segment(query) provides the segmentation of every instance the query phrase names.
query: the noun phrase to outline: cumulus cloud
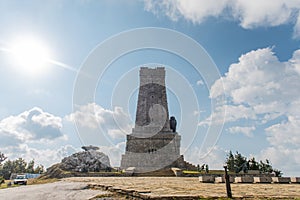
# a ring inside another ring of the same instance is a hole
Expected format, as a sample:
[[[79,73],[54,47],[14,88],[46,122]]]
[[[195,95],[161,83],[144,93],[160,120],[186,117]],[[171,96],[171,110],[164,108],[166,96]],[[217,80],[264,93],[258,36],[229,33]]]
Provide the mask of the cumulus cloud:
[[[292,59],[290,59],[290,62],[289,62],[300,75],[300,50],[296,50],[293,55]]]
[[[210,169],[219,169],[223,167],[226,157],[226,151],[221,148],[222,147],[216,145],[208,150],[206,151],[209,152],[206,157],[201,156],[201,149],[198,147],[192,147],[186,150],[185,153],[182,148],[181,152],[184,152],[184,153],[185,159],[186,160],[196,165],[199,164],[200,166],[203,164],[208,164]]]
[[[280,123],[276,124],[273,125],[267,128],[266,129],[267,135],[267,139],[271,145],[276,146],[285,146],[296,147],[300,149],[300,138],[299,134],[300,126],[300,116],[298,117],[293,116],[289,116],[287,121],[284,121]]]
[[[65,136],[61,133],[62,123],[62,119],[49,113],[43,111],[42,109],[35,107],[28,111],[24,111],[24,112],[18,115],[14,116],[10,116],[0,121],[0,134],[2,139],[6,140],[10,140],[14,143],[15,142],[23,142],[43,140],[51,140]],[[8,144],[11,142],[6,142],[4,143]]]
[[[300,55],[299,50],[295,51],[291,59],[283,62],[279,61],[272,48],[265,48],[252,51],[245,54],[240,57],[238,62],[230,65],[228,72],[211,87],[210,94],[210,98],[218,98],[222,93],[221,87],[225,87],[226,99],[226,120],[227,126],[231,126],[231,123],[238,123],[239,127],[235,125],[226,129],[231,133],[241,133],[248,136],[252,136],[259,126],[263,124],[264,132],[258,134],[265,134],[268,142],[270,146],[261,151],[262,158],[269,158],[281,169],[285,171],[292,170],[289,165],[293,165],[300,166],[300,160],[295,157],[300,150],[300,137],[299,133],[300,123],[300,78],[299,67]],[[292,161],[288,162],[278,161],[277,156],[283,157],[287,157]],[[201,124],[208,123],[209,118]],[[246,122],[247,126],[242,126]],[[217,113],[219,108],[216,108]]]
[[[67,137],[62,132],[62,119],[59,117],[52,114],[48,113],[37,107],[35,107],[18,115],[10,116],[1,120],[0,123],[0,151],[4,153],[11,160],[21,157],[28,161],[34,159],[37,164],[42,164],[47,167],[56,162],[60,161],[62,157],[70,153],[74,150],[73,146],[60,144],[61,141],[66,141]]]
[[[159,14],[160,11],[176,22],[180,17],[183,17],[190,21],[194,23],[200,23],[206,18],[212,16],[216,17],[220,15],[226,7],[228,0],[218,0],[217,4],[216,1],[194,0],[181,1],[177,0],[174,1],[170,0],[145,0],[145,8],[147,11],[151,11],[155,13],[155,14]]]
[[[110,162],[112,166],[120,166],[121,158],[122,154],[124,154],[125,147],[126,143],[124,142],[120,142],[115,145],[107,146],[101,146],[100,149],[103,152],[110,158]]]
[[[282,0],[266,1],[261,1],[257,0],[249,1],[237,0],[230,2],[233,13],[233,18],[240,20],[241,26],[245,28],[253,28],[259,26],[276,26],[290,22],[295,9],[299,10],[300,6],[291,2]]]
[[[224,104],[216,107],[213,114],[204,120],[201,121],[197,124],[200,126],[210,126],[211,123],[218,124],[220,125],[226,123],[232,122],[236,122],[242,120],[253,120],[257,119],[257,116],[254,111],[253,108],[241,104],[241,105]],[[222,114],[224,110],[226,111],[225,118],[224,120],[223,114]]]
[[[234,126],[235,127],[230,127],[228,130],[229,132],[234,134],[239,133],[241,133],[249,137],[253,137],[253,132],[255,129],[255,127],[253,126],[248,127]]]
[[[251,106],[259,106],[261,102],[270,103],[275,103],[266,110],[261,110],[261,106],[257,108],[256,111],[266,112],[273,109],[279,101],[288,102],[300,98],[295,94],[299,87],[299,75],[297,75],[294,67],[288,62],[280,62],[273,52],[271,48],[264,48],[253,51],[241,56],[238,63],[232,64],[229,68],[229,70],[222,79],[218,80],[211,88],[211,97],[215,98],[220,95],[222,91],[220,88],[224,86],[226,92],[234,104],[240,104],[244,102]],[[283,96],[277,95],[282,94]]]
[[[204,84],[203,80],[199,80],[195,83],[199,86],[205,85]]]
[[[228,102],[227,111],[229,119],[233,118],[232,113],[234,113],[235,121],[242,118],[247,118],[268,121],[282,115],[288,116],[291,112],[295,112],[297,103],[300,98],[299,90],[300,86],[300,76],[295,65],[297,56],[294,55],[292,59],[286,62],[280,62],[274,53],[271,47],[249,52],[239,58],[239,62],[231,65],[228,72],[222,79],[216,81],[212,87],[210,92],[211,98],[216,98],[222,94],[221,88],[224,86]],[[234,109],[235,107],[238,107],[235,113]],[[239,115],[237,110],[242,111]]]
[[[294,37],[300,37],[300,16],[299,12],[300,8],[300,0],[289,1],[281,0],[266,1],[254,0],[250,1],[238,0],[213,0],[209,1],[201,0],[186,0],[182,1],[178,0],[144,0],[145,10],[150,11],[158,15],[162,13],[169,17],[172,20],[176,21],[181,18],[183,18],[194,23],[202,23],[206,18],[213,17],[223,17],[238,21],[243,28],[250,29],[257,27],[271,27],[289,23],[294,24]]]
[[[261,160],[265,160],[263,159],[267,158],[271,161],[274,168],[282,170],[284,174],[284,176],[294,176],[298,174],[299,174],[300,158],[299,156],[300,152],[300,148],[287,148],[284,146],[272,146],[262,150],[259,156],[260,161]]]
[[[56,153],[58,157],[59,159],[60,157],[60,159],[68,156],[74,153],[79,151],[79,149],[78,149],[73,146],[69,144],[62,146],[56,151],[58,153]]]
[[[71,145],[65,145],[55,148],[43,147],[45,148],[39,148],[31,147],[30,145],[26,144],[18,144],[20,145],[15,145],[0,149],[10,160],[13,160],[21,157],[27,161],[33,160],[34,159],[36,164],[41,164],[46,167],[46,168],[51,166],[52,164],[60,162],[63,158],[70,155],[75,152],[80,151]]]
[[[95,103],[91,103],[83,106],[78,106],[78,109],[69,115],[65,116],[68,121],[76,122],[78,126],[85,127],[91,129],[96,129],[100,127],[105,131],[106,131],[108,135],[115,139],[118,138],[124,138],[125,135],[130,133],[132,127],[130,118],[128,114],[124,112],[124,110],[120,107],[114,107],[114,110],[105,109],[99,105]]]
[[[51,166],[52,164],[60,162],[63,158],[81,150],[80,148],[74,147],[75,143],[70,143],[69,139],[66,135],[62,133],[65,124],[62,118],[46,112],[39,108],[35,107],[18,115],[8,117],[0,121],[0,151],[4,153],[11,160],[21,157],[28,161],[34,159],[36,164],[41,164],[47,167]],[[107,132],[113,139],[123,137],[124,139],[124,132],[121,130],[131,128],[129,119],[122,109],[117,107],[113,110],[107,110],[95,104],[91,104],[85,106],[79,107],[79,110],[65,117],[65,119],[72,120],[77,120],[83,126],[87,128],[95,128],[99,125],[105,125]],[[125,142],[120,142],[114,145],[109,146],[101,145],[99,149],[110,157],[113,166],[120,166],[121,154],[124,153],[125,146]]]

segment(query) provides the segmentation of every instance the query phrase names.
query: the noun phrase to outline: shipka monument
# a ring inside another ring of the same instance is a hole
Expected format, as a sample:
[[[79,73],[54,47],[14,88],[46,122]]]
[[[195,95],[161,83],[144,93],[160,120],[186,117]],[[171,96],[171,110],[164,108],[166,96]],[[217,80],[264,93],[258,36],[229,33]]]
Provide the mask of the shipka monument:
[[[195,167],[194,166],[184,161],[183,155],[180,155],[180,146],[181,136],[176,131],[176,120],[173,116],[169,118],[168,106],[165,82],[165,68],[161,67],[153,68],[141,67],[140,72],[140,82],[136,115],[135,126],[132,130],[131,134],[127,135],[126,150],[124,155],[122,155],[121,166],[122,169],[134,168],[136,172],[148,172],[172,167],[187,168]]]

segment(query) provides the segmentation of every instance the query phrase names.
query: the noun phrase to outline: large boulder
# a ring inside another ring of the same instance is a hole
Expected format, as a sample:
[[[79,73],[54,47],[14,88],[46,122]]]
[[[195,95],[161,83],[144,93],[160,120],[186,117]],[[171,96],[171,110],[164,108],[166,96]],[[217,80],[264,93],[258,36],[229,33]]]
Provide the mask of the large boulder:
[[[93,172],[106,171],[110,171],[111,167],[110,165],[110,161],[108,156],[102,152],[100,152],[99,148],[94,146],[83,146],[85,147],[81,147],[86,151],[75,153],[70,156],[63,158],[61,162],[53,165],[47,169],[46,173],[41,176],[40,178],[62,178],[72,176],[76,176],[82,174],[81,172]]]
[[[85,150],[85,151],[80,152],[72,154],[71,156],[66,157],[62,160],[60,168],[66,171],[85,172],[98,172],[101,170],[107,170],[111,168],[110,163],[109,157],[105,154],[102,152],[100,152],[98,147],[92,146],[85,146],[81,148]]]

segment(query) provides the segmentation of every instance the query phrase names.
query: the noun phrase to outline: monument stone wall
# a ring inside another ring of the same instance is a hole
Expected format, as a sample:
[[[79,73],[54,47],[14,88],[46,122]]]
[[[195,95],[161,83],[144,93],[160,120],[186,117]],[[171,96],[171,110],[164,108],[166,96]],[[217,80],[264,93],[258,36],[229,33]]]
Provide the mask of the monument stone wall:
[[[148,172],[170,167],[184,167],[188,165],[184,160],[182,155],[180,155],[180,146],[181,136],[175,131],[170,129],[170,124],[166,91],[165,80],[165,71],[164,67],[151,68],[143,67],[140,70],[140,82],[137,107],[135,126],[133,129],[131,134],[127,135],[126,148],[125,154],[122,155],[121,168],[125,169],[134,167],[136,172]]]

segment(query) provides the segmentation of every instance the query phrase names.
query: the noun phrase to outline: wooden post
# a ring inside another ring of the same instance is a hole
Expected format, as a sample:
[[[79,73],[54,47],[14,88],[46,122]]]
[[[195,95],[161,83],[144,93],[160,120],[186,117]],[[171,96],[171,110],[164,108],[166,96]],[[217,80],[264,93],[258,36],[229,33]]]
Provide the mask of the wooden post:
[[[229,177],[227,170],[227,166],[225,165],[224,164],[225,176],[225,182],[226,186],[227,196],[228,198],[232,198],[232,194],[231,189]]]

